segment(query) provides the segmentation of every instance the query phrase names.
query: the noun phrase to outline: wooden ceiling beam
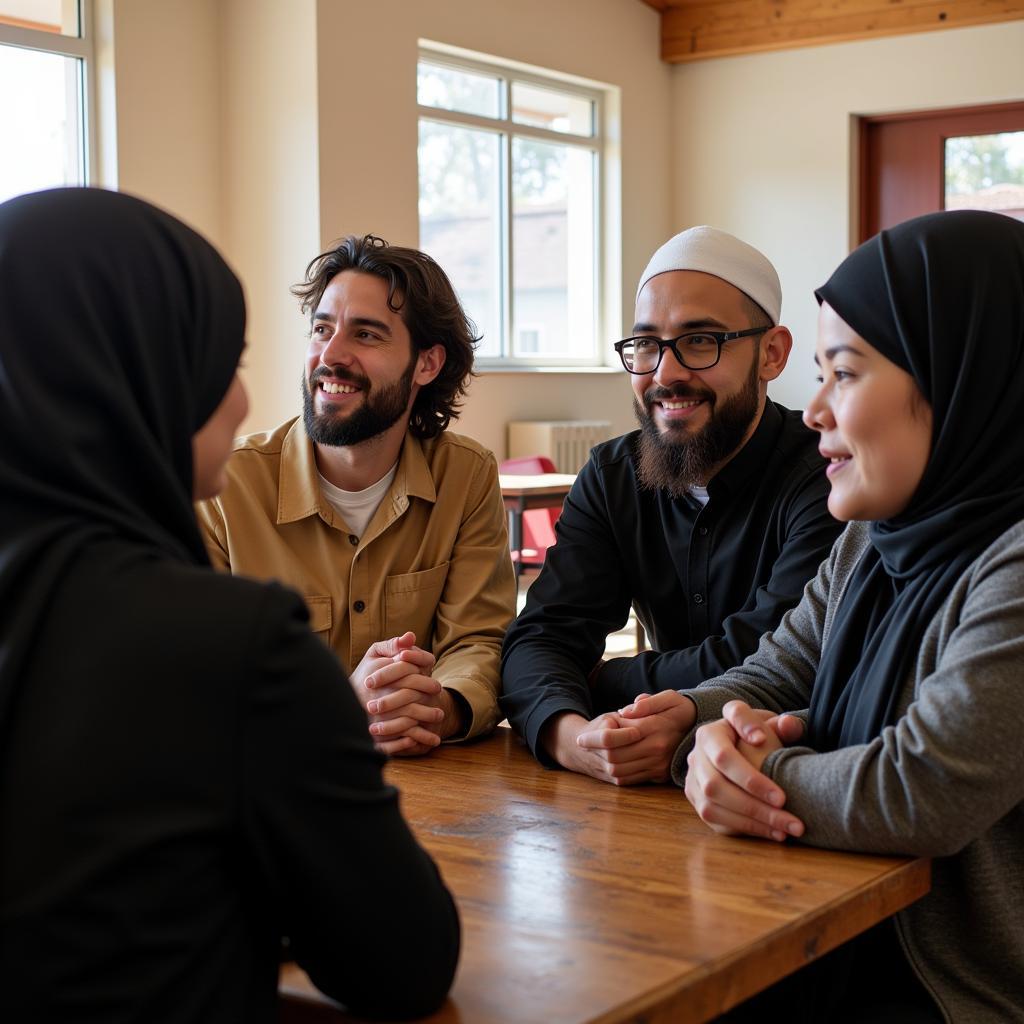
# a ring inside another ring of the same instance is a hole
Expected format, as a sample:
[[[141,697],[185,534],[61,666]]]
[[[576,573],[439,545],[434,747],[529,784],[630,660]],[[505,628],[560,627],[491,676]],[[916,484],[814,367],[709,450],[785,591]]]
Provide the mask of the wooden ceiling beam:
[[[651,6],[661,9],[661,59],[674,63],[756,52],[874,38],[899,34],[1024,19],[1024,0],[643,0]]]

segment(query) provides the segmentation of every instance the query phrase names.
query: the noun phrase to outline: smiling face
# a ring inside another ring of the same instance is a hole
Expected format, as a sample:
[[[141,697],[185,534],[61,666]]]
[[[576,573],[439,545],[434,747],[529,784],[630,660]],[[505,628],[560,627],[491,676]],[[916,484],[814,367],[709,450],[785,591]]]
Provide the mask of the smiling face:
[[[647,485],[679,494],[692,484],[703,484],[743,446],[755,429],[765,402],[765,382],[778,376],[785,364],[791,342],[787,329],[772,326],[744,293],[720,278],[696,271],[672,271],[650,278],[638,296],[633,334],[673,338],[690,331],[730,332],[764,324],[766,333],[724,343],[718,364],[698,372],[685,368],[668,349],[655,373],[631,376],[637,417],[642,427],[640,474]]]
[[[931,452],[932,438],[932,412],[911,375],[881,354],[853,330],[827,303],[821,305],[816,359],[821,370],[820,387],[804,413],[805,424],[821,433],[819,450],[830,462],[826,471],[831,484],[828,508],[838,520],[885,520],[906,510],[923,476]]]
[[[312,316],[310,340],[306,356],[303,392],[306,430],[313,442],[333,446],[357,445],[395,427],[404,432],[418,388],[434,379],[439,369],[431,358],[431,350],[416,352],[403,318],[388,305],[388,284],[383,278],[355,271],[343,271],[330,280]]]

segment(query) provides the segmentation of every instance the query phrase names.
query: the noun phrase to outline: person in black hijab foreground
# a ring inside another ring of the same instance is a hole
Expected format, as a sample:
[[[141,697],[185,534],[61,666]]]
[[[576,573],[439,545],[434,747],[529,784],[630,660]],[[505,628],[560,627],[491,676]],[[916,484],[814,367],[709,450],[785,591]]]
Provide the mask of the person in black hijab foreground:
[[[100,190],[70,189],[28,195],[0,205],[0,818],[0,1019],[7,1021],[274,1021],[281,937],[319,988],[361,1016],[406,1018],[430,1012],[444,1000],[460,948],[458,915],[433,863],[409,833],[368,736],[365,718],[334,657],[307,628],[304,602],[288,589],[213,573],[193,515],[192,499],[215,493],[247,400],[235,373],[244,342],[244,303],[239,283],[211,246],[184,225],[140,200]],[[403,952],[394,934],[416,920],[416,949]]]
[[[784,1008],[788,1020],[949,1020],[993,1024],[1024,1020],[1024,887],[1019,876],[1024,839],[1024,443],[1024,225],[999,214],[964,211],[927,215],[883,232],[852,253],[819,291],[819,388],[804,417],[821,435],[821,452],[829,458],[830,510],[849,524],[798,606],[743,665],[682,696],[671,690],[636,702],[626,715],[693,701],[698,727],[677,750],[673,774],[702,818],[717,831],[783,840],[788,834],[818,847],[934,857],[931,894],[822,962],[817,974],[800,973],[746,1009]]]

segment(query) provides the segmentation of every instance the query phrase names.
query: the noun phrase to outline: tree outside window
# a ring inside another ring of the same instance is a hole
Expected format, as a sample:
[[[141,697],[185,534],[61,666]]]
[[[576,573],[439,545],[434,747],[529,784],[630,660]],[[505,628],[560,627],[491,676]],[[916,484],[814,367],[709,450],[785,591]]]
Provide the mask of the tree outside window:
[[[945,143],[945,209],[982,209],[1002,212],[1024,222],[1024,131],[946,138]]]

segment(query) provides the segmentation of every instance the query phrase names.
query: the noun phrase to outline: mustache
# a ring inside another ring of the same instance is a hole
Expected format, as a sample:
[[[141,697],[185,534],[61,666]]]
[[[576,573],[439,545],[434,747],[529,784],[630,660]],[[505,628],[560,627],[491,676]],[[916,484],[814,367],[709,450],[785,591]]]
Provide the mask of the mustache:
[[[715,393],[709,389],[680,383],[667,388],[659,385],[653,385],[644,392],[643,397],[645,407],[649,408],[654,402],[667,400],[676,401],[690,399],[706,400],[713,406],[715,402]]]
[[[309,375],[308,382],[311,392],[316,382],[324,378],[329,377],[355,385],[364,391],[369,391],[371,381],[367,377],[350,372],[340,367],[331,367],[319,366]]]

